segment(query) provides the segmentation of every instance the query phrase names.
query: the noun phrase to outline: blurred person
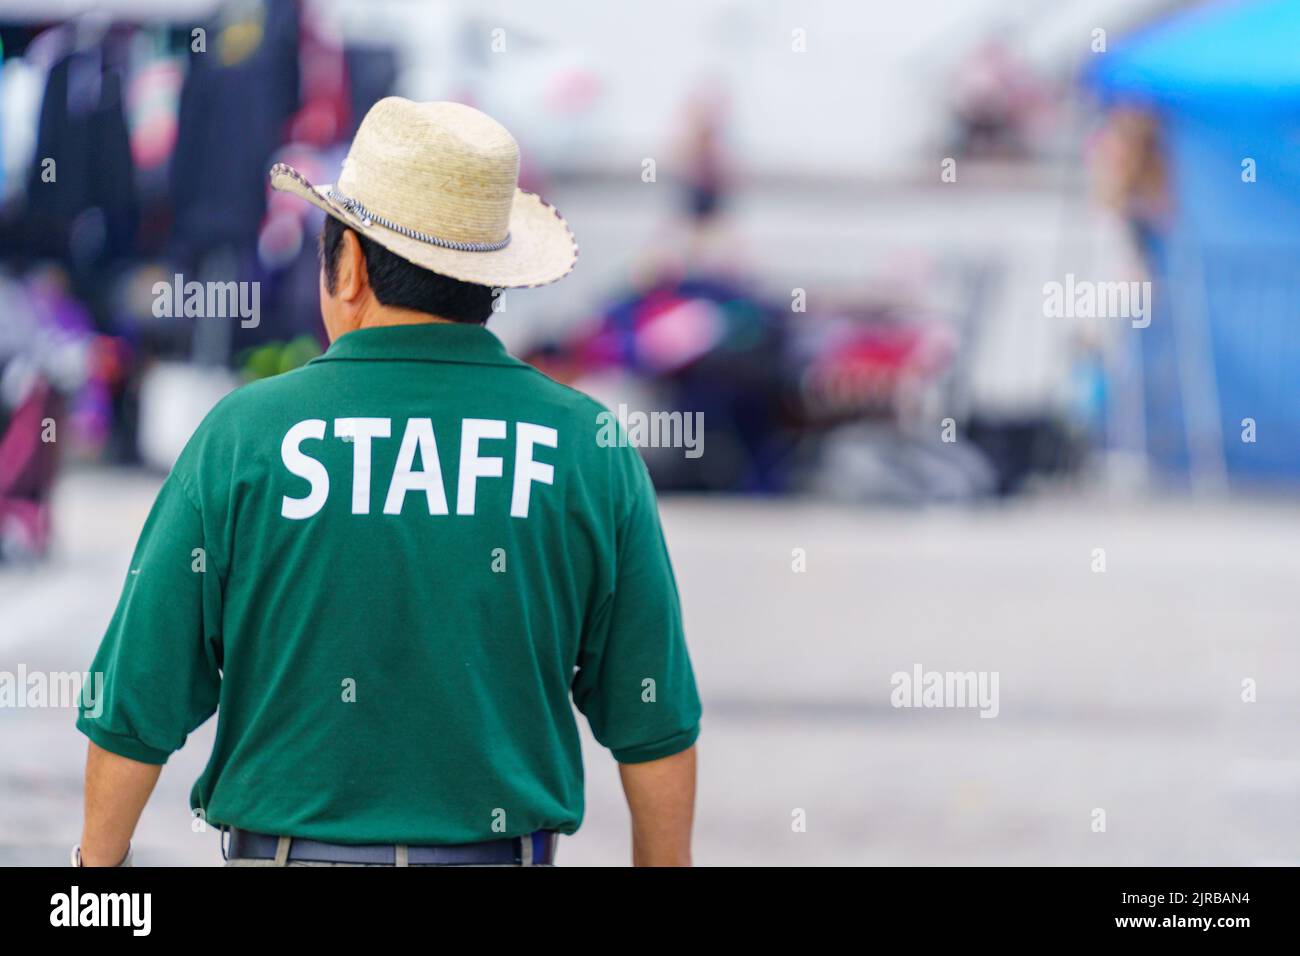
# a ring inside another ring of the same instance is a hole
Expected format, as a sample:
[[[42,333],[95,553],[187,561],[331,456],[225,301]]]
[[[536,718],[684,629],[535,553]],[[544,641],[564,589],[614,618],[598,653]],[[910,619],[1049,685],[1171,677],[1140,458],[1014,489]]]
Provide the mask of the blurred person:
[[[960,65],[952,81],[956,141],[953,147],[958,155],[975,158],[1016,159],[1024,157],[1029,151],[1029,132],[1044,102],[1032,73],[1000,37],[992,36],[976,47]]]
[[[683,139],[683,144],[688,210],[695,223],[702,226],[713,219],[723,201],[726,183],[725,161],[722,138],[722,127],[725,115],[725,101],[720,90],[706,86],[698,92],[688,104]]]
[[[1093,166],[1099,200],[1121,217],[1148,275],[1157,271],[1158,238],[1167,228],[1172,207],[1164,145],[1159,120],[1144,110],[1126,107],[1115,110],[1098,136],[1093,148]]]
[[[1114,215],[1106,225],[1115,232],[1115,241],[1101,246],[1115,261],[1107,265],[1112,273],[1159,285],[1166,282],[1169,268],[1167,239],[1174,212],[1169,165],[1160,118],[1141,107],[1125,106],[1113,110],[1089,145],[1088,156],[1093,192],[1099,203]],[[1103,320],[1085,320],[1082,332],[1096,343],[1108,384],[1104,403],[1106,443],[1110,446],[1106,468],[1111,481],[1142,489],[1150,480],[1148,457],[1153,453],[1177,455],[1181,440],[1181,399],[1169,400],[1180,379],[1175,348],[1167,329],[1136,338],[1121,336]],[[1099,445],[1104,430],[1092,428]]]
[[[664,271],[707,273],[729,272],[736,262],[737,238],[727,234],[724,228],[724,216],[732,179],[726,151],[724,134],[729,106],[726,91],[719,80],[706,80],[699,83],[687,102],[677,138],[676,151],[681,170],[686,230],[684,242],[672,237],[657,243],[656,272],[661,275]],[[682,259],[674,262],[677,248]]]
[[[484,326],[499,290],[552,283],[570,272],[578,252],[566,223],[551,206],[517,188],[518,148],[506,129],[469,106],[386,98],[366,114],[336,184],[315,187],[291,165],[274,165],[271,184],[327,212],[321,243],[320,306],[330,348],[302,368],[248,385],[221,401],[193,436],[162,489],[143,530],[122,597],[91,670],[105,675],[97,711],[83,707],[76,724],[89,738],[85,826],[74,864],[113,866],[130,862],[130,838],[165,760],[216,710],[214,753],[190,796],[194,812],[229,833],[229,865],[527,865],[553,862],[557,833],[574,833],[583,814],[583,772],[571,698],[618,761],[632,819],[632,860],[637,865],[689,865],[700,705],[682,631],[679,600],[646,467],[629,443],[600,440],[601,405],[513,358]]]

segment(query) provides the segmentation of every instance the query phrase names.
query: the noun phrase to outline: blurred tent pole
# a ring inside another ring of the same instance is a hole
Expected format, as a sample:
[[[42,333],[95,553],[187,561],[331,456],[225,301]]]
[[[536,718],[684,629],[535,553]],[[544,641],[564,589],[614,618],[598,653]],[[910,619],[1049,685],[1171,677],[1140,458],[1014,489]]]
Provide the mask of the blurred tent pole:
[[[1179,371],[1178,378],[1188,456],[1189,478],[1193,491],[1220,495],[1228,490],[1228,474],[1220,412],[1220,400],[1210,324],[1203,251],[1197,240],[1190,238],[1174,244],[1166,286],[1171,300],[1170,318]]]

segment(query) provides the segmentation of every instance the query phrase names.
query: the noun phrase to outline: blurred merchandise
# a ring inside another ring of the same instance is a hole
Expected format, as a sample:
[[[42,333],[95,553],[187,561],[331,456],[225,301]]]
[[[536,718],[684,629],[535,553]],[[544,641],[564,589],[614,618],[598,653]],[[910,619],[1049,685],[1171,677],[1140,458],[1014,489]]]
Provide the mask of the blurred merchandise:
[[[49,543],[50,523],[50,494],[56,469],[56,443],[45,440],[44,433],[57,410],[53,390],[39,378],[28,391],[27,395],[5,419],[4,429],[0,433],[0,561],[44,555]]]
[[[252,378],[296,366],[321,350],[315,237],[320,217],[267,202],[266,170],[283,150],[327,181],[335,172],[357,117],[392,89],[397,72],[391,47],[345,44],[326,6],[311,0],[230,0],[196,6],[116,3],[110,11],[49,25],[25,12],[9,24],[0,11],[0,301],[1,424],[26,426],[37,393],[62,407],[58,445],[75,457],[167,468],[190,429],[216,398],[236,382],[232,364]],[[170,286],[178,274],[188,281],[258,283],[262,312],[251,322],[196,318],[157,309],[157,288]],[[29,462],[29,437],[10,432],[5,454]],[[44,483],[25,480],[23,494],[44,495]],[[38,456],[44,470],[57,458]],[[28,535],[40,546],[44,531]]]

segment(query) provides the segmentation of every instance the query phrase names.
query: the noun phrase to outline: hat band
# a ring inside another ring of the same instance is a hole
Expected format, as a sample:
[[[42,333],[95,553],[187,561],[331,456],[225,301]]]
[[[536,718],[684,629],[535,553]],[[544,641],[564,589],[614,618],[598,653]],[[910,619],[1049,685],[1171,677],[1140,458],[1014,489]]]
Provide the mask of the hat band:
[[[388,229],[413,239],[440,247],[463,252],[492,252],[505,248],[509,243],[511,238],[509,233],[500,241],[487,243],[461,242],[444,239],[406,227],[373,213],[357,200],[340,193],[331,185],[328,190],[329,197],[349,212],[361,219],[366,227],[376,223]]]

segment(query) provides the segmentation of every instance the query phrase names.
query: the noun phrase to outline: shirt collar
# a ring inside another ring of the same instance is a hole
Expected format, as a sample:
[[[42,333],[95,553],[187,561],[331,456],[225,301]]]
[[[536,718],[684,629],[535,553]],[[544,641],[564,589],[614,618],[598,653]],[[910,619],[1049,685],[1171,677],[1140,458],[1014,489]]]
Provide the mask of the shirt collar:
[[[445,362],[527,367],[523,363],[508,354],[500,340],[483,326],[460,323],[431,322],[412,325],[392,326],[358,329],[341,336],[331,344],[327,351],[312,361],[357,360]]]

